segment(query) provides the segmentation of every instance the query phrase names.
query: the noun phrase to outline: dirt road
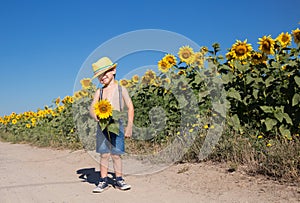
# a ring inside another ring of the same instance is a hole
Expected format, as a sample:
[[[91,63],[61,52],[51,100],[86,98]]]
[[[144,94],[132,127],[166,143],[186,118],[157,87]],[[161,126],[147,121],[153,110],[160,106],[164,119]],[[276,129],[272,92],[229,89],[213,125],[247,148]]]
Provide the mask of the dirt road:
[[[92,191],[99,176],[99,167],[97,162],[88,154],[82,150],[78,151],[58,150],[32,147],[28,145],[18,144],[13,144],[0,142],[0,203],[13,202],[68,202],[72,203],[79,202],[104,202],[141,203],[166,202],[166,203],[189,202],[193,203],[204,202],[300,202],[300,189],[296,186],[281,185],[265,178],[250,177],[240,172],[228,173],[224,167],[205,163],[197,164],[185,164],[175,165],[157,173],[137,176],[133,175],[129,175],[125,176],[126,181],[132,185],[131,191],[121,191],[111,187],[106,191],[100,194],[93,194]]]

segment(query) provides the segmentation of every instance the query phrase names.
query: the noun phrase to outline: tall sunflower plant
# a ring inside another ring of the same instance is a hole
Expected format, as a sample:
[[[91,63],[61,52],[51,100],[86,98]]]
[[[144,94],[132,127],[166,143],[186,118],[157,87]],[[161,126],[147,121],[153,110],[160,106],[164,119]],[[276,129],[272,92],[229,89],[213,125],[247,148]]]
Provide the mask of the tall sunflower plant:
[[[94,111],[96,115],[99,120],[99,125],[102,131],[106,130],[117,135],[119,134],[120,124],[119,120],[121,119],[124,121],[126,118],[126,113],[123,111],[114,110],[113,107],[110,102],[106,99],[96,102],[94,106]]]

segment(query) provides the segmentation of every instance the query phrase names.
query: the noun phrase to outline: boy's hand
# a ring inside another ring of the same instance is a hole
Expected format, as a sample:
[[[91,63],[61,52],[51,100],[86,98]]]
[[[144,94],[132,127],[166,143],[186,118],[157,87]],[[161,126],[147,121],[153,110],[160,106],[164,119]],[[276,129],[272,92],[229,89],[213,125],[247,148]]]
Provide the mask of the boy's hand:
[[[130,138],[132,135],[132,127],[128,126],[125,128],[125,136],[126,138]]]
[[[93,119],[97,122],[99,122],[99,120],[97,116],[93,117]]]

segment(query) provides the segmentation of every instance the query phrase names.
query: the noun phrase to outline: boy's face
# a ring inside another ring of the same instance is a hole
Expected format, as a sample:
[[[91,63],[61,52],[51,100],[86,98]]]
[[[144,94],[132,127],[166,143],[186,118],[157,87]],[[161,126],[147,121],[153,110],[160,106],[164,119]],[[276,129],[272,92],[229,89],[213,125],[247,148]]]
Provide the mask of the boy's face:
[[[111,69],[105,72],[98,76],[98,79],[100,83],[104,85],[108,85],[114,78],[114,76],[116,73],[116,68],[112,68],[114,69]]]

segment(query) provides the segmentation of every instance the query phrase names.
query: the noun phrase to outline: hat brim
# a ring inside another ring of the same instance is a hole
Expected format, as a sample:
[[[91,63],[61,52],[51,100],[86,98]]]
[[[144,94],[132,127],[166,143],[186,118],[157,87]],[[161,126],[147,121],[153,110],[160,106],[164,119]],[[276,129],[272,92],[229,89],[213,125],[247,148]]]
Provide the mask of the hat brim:
[[[114,65],[113,63],[113,65],[106,68],[100,71],[95,74],[94,75],[91,79],[92,79],[92,80],[96,78],[100,75],[111,69],[116,68],[117,64],[116,62]]]

